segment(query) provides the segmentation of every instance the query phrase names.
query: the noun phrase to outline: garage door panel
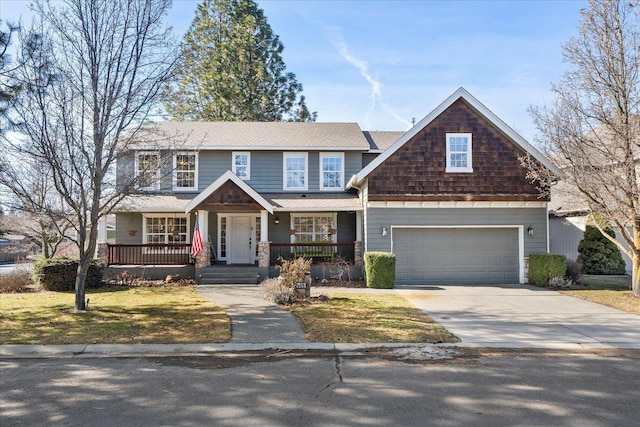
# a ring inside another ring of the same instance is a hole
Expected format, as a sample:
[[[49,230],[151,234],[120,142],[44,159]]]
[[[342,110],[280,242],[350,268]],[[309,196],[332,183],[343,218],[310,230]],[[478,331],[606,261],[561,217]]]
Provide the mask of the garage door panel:
[[[515,228],[467,229],[449,228],[451,229],[397,229],[393,231],[393,243],[396,256],[396,284],[468,284],[513,283],[519,281],[518,233]]]

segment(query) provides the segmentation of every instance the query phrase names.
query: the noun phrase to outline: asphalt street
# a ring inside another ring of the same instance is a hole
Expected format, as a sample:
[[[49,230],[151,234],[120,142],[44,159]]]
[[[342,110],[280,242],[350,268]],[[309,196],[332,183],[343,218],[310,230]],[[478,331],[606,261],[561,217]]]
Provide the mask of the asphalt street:
[[[633,350],[602,350],[598,352],[562,352],[547,350],[513,350],[447,349],[442,358],[420,357],[420,348],[413,353],[397,353],[387,348],[380,353],[284,351],[230,353],[196,357],[130,358],[100,358],[78,357],[0,360],[0,426],[11,426],[290,426],[580,426],[584,427],[637,426],[640,419],[640,352]]]

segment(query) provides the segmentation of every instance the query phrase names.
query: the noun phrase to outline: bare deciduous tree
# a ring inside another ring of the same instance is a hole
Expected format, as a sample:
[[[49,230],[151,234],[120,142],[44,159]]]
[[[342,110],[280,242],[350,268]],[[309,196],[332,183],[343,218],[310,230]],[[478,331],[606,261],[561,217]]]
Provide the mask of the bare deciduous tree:
[[[22,47],[22,60],[27,65],[19,76],[27,86],[18,103],[14,105],[14,114],[20,125],[17,129],[19,136],[12,142],[5,141],[2,181],[21,201],[26,197],[24,186],[16,185],[14,179],[25,174],[19,159],[24,158],[47,165],[50,182],[62,201],[62,210],[45,204],[37,208],[52,218],[64,213],[68,222],[77,232],[77,244],[80,258],[75,287],[76,291],[75,306],[77,310],[85,310],[85,281],[89,264],[95,253],[98,234],[98,221],[127,196],[139,188],[140,177],[135,174],[115,180],[114,167],[117,160],[136,143],[140,129],[158,103],[164,86],[171,76],[175,67],[177,47],[168,28],[163,27],[163,20],[171,4],[170,0],[66,0],[62,2],[37,1],[34,7],[41,25],[25,38]]]
[[[553,159],[565,174],[557,189],[567,199],[588,213],[603,218],[617,228],[617,239],[610,238],[632,261],[632,289],[635,296],[640,298],[640,5],[639,1],[591,0],[588,9],[581,10],[580,32],[563,46],[563,57],[571,67],[557,84],[551,85],[555,98],[551,105],[541,108],[532,108],[531,112],[540,134],[537,141],[549,157]],[[534,163],[523,160],[530,168],[532,178],[545,183],[553,179],[546,171],[536,168]]]

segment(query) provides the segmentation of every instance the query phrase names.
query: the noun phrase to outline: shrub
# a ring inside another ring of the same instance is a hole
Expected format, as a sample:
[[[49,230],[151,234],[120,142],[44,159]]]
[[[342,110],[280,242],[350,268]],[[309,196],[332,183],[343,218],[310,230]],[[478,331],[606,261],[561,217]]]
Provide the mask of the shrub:
[[[572,279],[565,277],[552,277],[548,282],[548,287],[555,289],[571,289],[575,287],[576,283]]]
[[[292,288],[284,284],[284,281],[277,278],[272,278],[264,281],[258,286],[261,288],[263,298],[268,301],[278,304],[288,304],[292,301],[294,293]]]
[[[383,252],[366,252],[364,256],[366,276],[366,286],[372,288],[382,288],[389,289],[393,288],[395,280],[395,269],[396,259],[394,254]]]
[[[566,256],[557,254],[531,254],[529,260],[529,283],[539,286],[545,286],[552,277],[564,277],[566,270]]]
[[[583,264],[583,269],[586,274],[625,274],[625,263],[618,247],[601,233],[599,229],[595,226],[587,225],[582,239],[579,244],[578,249],[579,255],[577,261]],[[610,237],[615,237],[615,232],[609,227],[605,225],[604,230]]]
[[[45,290],[56,291],[73,291],[75,288],[75,281],[77,273],[78,263],[78,259],[74,259],[66,257],[55,257],[51,258],[41,258],[34,264],[32,277],[33,281],[41,285]],[[98,259],[93,259],[90,264],[85,283],[85,288],[96,288],[101,286],[104,270],[104,263]]]
[[[581,263],[568,259],[567,262],[565,276],[568,279],[570,279],[575,282],[579,282],[579,278],[583,271],[583,267]]]
[[[9,293],[28,292],[32,290],[30,288],[33,284],[30,272],[23,268],[18,268],[4,275],[0,275],[0,293]]]

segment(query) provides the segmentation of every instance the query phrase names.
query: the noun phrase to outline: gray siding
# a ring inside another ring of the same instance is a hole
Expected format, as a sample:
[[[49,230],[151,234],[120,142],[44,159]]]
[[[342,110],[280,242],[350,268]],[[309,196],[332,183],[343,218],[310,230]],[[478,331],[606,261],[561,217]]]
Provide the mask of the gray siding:
[[[428,226],[483,225],[524,225],[524,255],[528,256],[532,253],[547,253],[547,234],[546,230],[547,218],[546,208],[400,208],[370,208],[366,214],[366,231],[367,251],[391,251],[391,226]],[[534,236],[529,236],[525,230],[530,226],[534,228]],[[388,228],[388,236],[382,236],[382,227]]]
[[[116,244],[142,244],[142,215],[139,213],[116,213]],[[128,231],[131,230],[136,230],[135,236],[129,236]]]

